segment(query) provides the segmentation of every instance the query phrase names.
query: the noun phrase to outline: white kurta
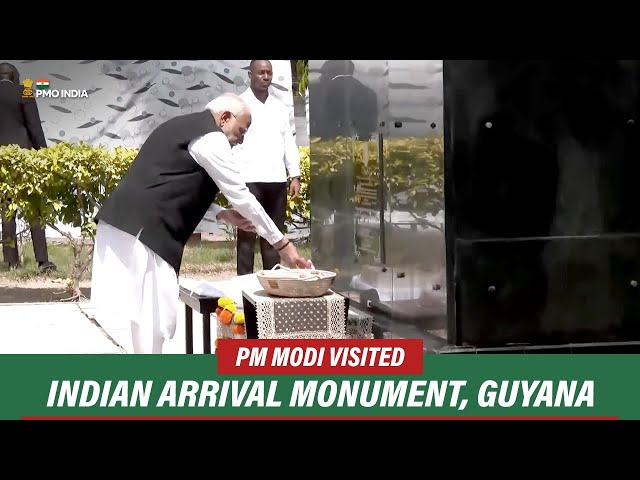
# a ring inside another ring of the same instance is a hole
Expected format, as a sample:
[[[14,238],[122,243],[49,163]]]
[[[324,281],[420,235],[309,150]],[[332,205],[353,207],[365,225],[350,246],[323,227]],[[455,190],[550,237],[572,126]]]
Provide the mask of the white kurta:
[[[239,160],[232,152],[231,147],[225,134],[221,132],[211,132],[191,142],[189,146],[189,152],[196,162],[209,174],[231,205],[243,216],[252,222],[258,235],[262,237],[272,245],[281,240],[284,236],[280,231],[261,205],[250,191],[246,185],[241,168],[238,164]],[[217,207],[214,203],[210,210],[216,211]]]
[[[106,316],[130,324],[134,353],[162,353],[163,341],[173,338],[176,328],[179,299],[179,286],[176,272],[167,262],[141,242],[137,237],[124,232],[100,220],[97,229],[93,258],[91,301],[95,308],[98,322]],[[245,184],[231,151],[231,147],[224,133],[214,132],[203,136],[191,142],[189,150],[194,160],[205,169],[234,208],[253,223],[258,234],[273,245],[282,239],[283,235]],[[214,215],[222,209],[214,203],[207,216]]]
[[[131,326],[132,340],[134,353],[162,353],[163,340],[173,338],[176,326],[179,287],[176,273],[170,265],[133,236],[102,221],[98,223],[93,256],[91,301],[96,310],[96,317],[99,322],[106,317],[105,321],[116,322]]]

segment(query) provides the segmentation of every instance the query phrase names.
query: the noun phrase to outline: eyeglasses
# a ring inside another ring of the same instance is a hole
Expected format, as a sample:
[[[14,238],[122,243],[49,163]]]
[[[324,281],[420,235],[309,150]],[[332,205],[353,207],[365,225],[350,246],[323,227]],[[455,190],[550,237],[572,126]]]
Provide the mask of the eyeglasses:
[[[248,127],[245,127],[241,125],[240,128],[242,134],[246,133],[248,129]],[[231,112],[229,112],[234,118],[236,121],[237,122],[239,123],[239,121],[236,115]]]

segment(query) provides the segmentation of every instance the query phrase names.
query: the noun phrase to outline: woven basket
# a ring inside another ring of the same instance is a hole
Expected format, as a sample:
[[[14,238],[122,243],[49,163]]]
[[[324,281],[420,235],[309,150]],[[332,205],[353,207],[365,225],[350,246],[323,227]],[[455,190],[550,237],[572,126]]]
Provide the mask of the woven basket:
[[[313,269],[289,269],[278,264],[271,270],[261,270],[255,274],[260,283],[267,293],[274,296],[287,297],[319,297],[327,293],[334,281],[336,276],[335,272]]]

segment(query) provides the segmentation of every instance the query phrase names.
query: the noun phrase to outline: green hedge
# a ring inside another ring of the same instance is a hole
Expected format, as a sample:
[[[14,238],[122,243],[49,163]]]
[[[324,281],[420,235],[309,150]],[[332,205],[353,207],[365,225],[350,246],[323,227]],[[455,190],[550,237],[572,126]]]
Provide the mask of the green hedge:
[[[95,236],[94,216],[105,200],[128,170],[139,149],[120,147],[111,149],[100,146],[93,146],[82,143],[76,144],[60,143],[53,146],[38,150],[21,148],[16,145],[0,146],[0,208],[7,217],[16,214],[27,221],[38,220],[43,225],[47,225],[56,230],[70,242],[74,252],[74,264],[68,284],[76,297],[80,298],[79,282],[91,259],[91,242],[85,241]],[[300,148],[302,177],[302,196],[295,201],[289,200],[287,212],[287,224],[299,227],[309,225],[309,148]],[[57,224],[71,225],[81,229],[82,237],[78,239],[58,229]],[[222,194],[217,199],[224,206],[229,206]],[[89,255],[82,254],[89,248]]]
[[[113,149],[83,144],[60,143],[54,146],[38,150],[20,148],[15,145],[0,147],[0,207],[7,212],[19,211],[22,217],[29,219],[40,215],[43,221],[53,227],[59,223],[68,224],[81,228],[84,235],[91,237],[94,233],[93,214],[127,171],[139,149],[120,147]],[[378,179],[377,141],[353,141],[347,137],[329,140],[312,139],[311,151],[314,157],[310,159],[310,147],[300,147],[302,189],[300,199],[288,201],[287,216],[287,227],[309,227],[311,188],[310,176],[314,177],[314,202],[323,207],[342,200],[336,197],[345,195],[342,180],[359,176]],[[436,214],[443,209],[444,185],[444,144],[441,135],[428,138],[408,139],[388,139],[384,145],[386,190],[393,209],[410,209],[417,215]],[[229,204],[221,193],[217,199],[224,207]],[[357,199],[355,190],[348,193],[350,202]],[[368,152],[365,156],[365,142]]]
[[[54,146],[38,150],[21,148],[14,145],[0,147],[0,207],[9,214],[19,210],[21,216],[26,219],[41,218],[43,222],[55,227],[58,222],[82,228],[83,234],[92,237],[94,230],[93,215],[126,172],[139,149],[119,147],[112,149],[84,144],[60,143]],[[295,201],[289,200],[287,212],[287,221],[290,226],[304,226],[308,224],[309,214],[309,147],[300,147],[302,196]],[[223,206],[230,206],[221,193],[217,199]]]
[[[128,169],[138,150],[121,147],[111,149],[83,144],[61,143],[39,150],[21,148],[15,145],[0,147],[0,208],[7,217],[16,214],[28,221],[37,220],[43,225],[47,225],[56,230],[68,240],[74,252],[71,276],[67,281],[67,287],[73,294],[70,300],[82,298],[80,280],[92,260],[92,242],[85,241],[95,236],[94,214]],[[82,237],[78,239],[56,228],[59,223],[81,228]]]
[[[12,213],[18,210],[22,217],[28,220],[37,218],[54,228],[57,223],[69,224],[81,228],[84,235],[93,236],[94,230],[93,215],[127,171],[138,150],[121,147],[111,149],[83,144],[60,143],[53,146],[38,150],[21,148],[14,145],[0,147],[0,206],[4,211]]]
[[[62,232],[73,245],[77,263],[86,238],[92,238],[95,233],[94,214],[127,171],[139,149],[120,147],[112,149],[84,144],[59,143],[54,146],[38,150],[21,148],[14,145],[0,147],[0,208],[8,215],[16,212],[26,220],[37,219],[55,229],[60,223],[80,228],[83,235],[82,244]],[[345,200],[352,203],[358,200],[355,189],[345,193],[345,187],[355,175],[378,179],[377,142],[339,138],[331,140],[312,139],[311,147],[300,147],[302,195],[295,201],[289,199],[287,211],[287,227],[308,228],[310,220],[311,176],[315,177],[313,189],[314,215],[330,214],[333,209],[343,208]],[[435,215],[444,208],[444,138],[437,137],[410,139],[390,139],[384,142],[385,170],[385,185],[391,209],[411,210],[416,216]],[[229,204],[220,193],[216,200],[224,206]],[[75,270],[80,271],[84,266],[78,263]]]

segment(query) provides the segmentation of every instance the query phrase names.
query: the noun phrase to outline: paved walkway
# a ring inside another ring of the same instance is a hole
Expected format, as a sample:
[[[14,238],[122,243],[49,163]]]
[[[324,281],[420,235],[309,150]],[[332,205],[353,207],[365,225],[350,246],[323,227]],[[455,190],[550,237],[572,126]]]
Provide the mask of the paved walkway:
[[[132,352],[129,325],[120,323],[115,319],[98,323],[94,318],[94,310],[89,302],[79,303],[38,303],[0,304],[0,354],[119,354]],[[173,339],[165,343],[164,353],[185,354],[184,308],[181,308],[176,333]],[[194,353],[202,353],[202,316],[194,312]]]

